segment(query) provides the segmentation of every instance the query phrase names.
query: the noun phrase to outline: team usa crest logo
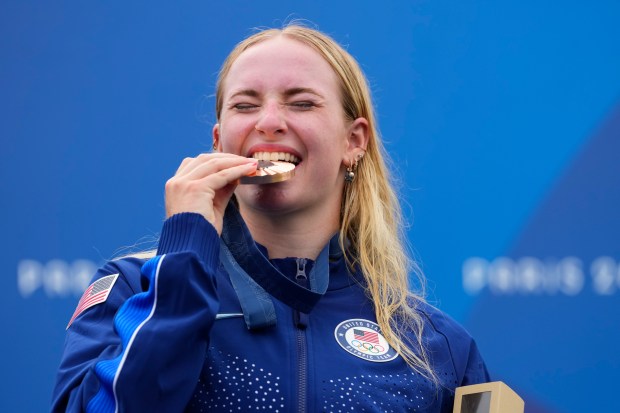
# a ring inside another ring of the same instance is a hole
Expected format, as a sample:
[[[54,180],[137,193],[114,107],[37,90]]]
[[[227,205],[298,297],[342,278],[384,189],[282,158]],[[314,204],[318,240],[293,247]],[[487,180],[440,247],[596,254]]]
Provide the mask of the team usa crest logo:
[[[379,326],[375,323],[371,321],[363,319],[352,319],[341,322],[334,331],[336,340],[342,348],[351,354],[360,358],[373,362],[386,362],[395,359],[398,355],[395,350],[391,348],[386,340],[381,334]]]

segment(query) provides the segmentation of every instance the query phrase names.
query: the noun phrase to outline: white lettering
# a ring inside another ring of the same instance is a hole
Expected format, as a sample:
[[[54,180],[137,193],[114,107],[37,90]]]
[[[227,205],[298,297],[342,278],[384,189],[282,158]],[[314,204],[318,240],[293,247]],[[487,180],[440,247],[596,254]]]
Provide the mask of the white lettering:
[[[488,281],[490,290],[496,294],[509,294],[514,292],[516,283],[515,280],[515,273],[516,273],[514,261],[509,258],[503,257],[499,257],[492,262],[489,268]]]
[[[97,266],[91,260],[80,259],[73,262],[71,266],[72,281],[73,293],[77,296],[81,296],[88,286],[93,276],[97,270]]]
[[[18,263],[17,274],[17,279],[18,289],[22,297],[28,297],[42,285],[42,280],[43,266],[38,261],[28,259],[22,260]]]
[[[561,280],[560,289],[564,294],[574,296],[582,291],[584,284],[584,277],[582,269],[582,262],[578,258],[572,257],[568,257],[563,259],[559,262],[557,267],[561,276]]]
[[[620,281],[620,275],[615,260],[608,256],[604,256],[598,258],[592,262],[590,269],[593,281],[593,288],[596,293],[603,295],[610,295],[614,293],[616,288],[615,284],[617,277]]]
[[[518,261],[516,269],[517,273],[517,278],[520,291],[526,293],[541,293],[542,291],[545,280],[545,268],[542,262],[536,258],[530,257],[524,257]]]
[[[69,269],[67,263],[64,261],[56,259],[50,261],[45,265],[43,281],[45,290],[48,296],[66,296],[70,291]]]
[[[45,263],[30,259],[24,259],[18,262],[17,269],[17,288],[20,294],[23,298],[27,298],[33,295],[37,290],[42,290],[47,297],[52,298],[62,298],[70,295],[81,296],[84,291],[88,286],[90,281],[97,269],[96,264],[90,260],[80,259],[76,260],[71,263],[60,259],[53,259]]]
[[[473,257],[465,261],[462,268],[462,275],[463,273],[462,281],[465,292],[471,295],[474,295],[480,292],[487,284],[488,262],[485,258]]]
[[[559,260],[551,259],[543,259],[527,256],[517,259],[506,257],[498,257],[490,261],[479,257],[472,257],[464,261],[462,268],[462,283],[464,291],[470,295],[478,295],[486,289],[493,295],[532,294],[546,294],[550,295],[561,294],[569,296],[575,296],[583,291],[586,281],[582,260],[576,257],[566,257]],[[592,262],[591,269],[594,284],[593,289],[599,294],[612,294],[617,290],[616,285],[620,286],[620,269],[614,260],[609,257],[602,257]]]

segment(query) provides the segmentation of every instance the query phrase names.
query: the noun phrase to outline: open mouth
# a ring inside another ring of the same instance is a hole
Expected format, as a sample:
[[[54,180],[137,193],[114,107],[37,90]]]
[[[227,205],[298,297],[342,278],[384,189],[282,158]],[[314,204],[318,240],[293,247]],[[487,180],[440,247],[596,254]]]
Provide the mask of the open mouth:
[[[300,159],[296,156],[290,153],[284,152],[256,152],[251,156],[255,159],[266,161],[281,161],[288,162],[292,163],[297,166],[300,162]]]
[[[292,162],[280,161],[274,161],[259,159],[256,171],[249,175],[241,177],[239,181],[240,184],[268,184],[280,182],[290,179],[294,176],[296,166]]]

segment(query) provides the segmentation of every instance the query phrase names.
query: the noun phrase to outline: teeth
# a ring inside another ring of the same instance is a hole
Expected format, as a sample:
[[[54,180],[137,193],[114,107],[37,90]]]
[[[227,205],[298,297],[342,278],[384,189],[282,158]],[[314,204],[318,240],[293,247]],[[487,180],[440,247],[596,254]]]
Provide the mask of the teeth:
[[[299,163],[299,159],[294,155],[289,153],[283,152],[257,152],[253,154],[253,158],[255,159],[267,161],[284,161],[294,163],[296,164]]]

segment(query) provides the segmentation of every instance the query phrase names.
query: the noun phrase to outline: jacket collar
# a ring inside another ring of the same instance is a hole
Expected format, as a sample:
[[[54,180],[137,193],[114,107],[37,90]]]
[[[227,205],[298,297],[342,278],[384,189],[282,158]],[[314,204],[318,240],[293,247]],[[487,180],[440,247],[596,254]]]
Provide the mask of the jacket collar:
[[[269,260],[253,239],[237,208],[233,203],[229,203],[224,218],[224,222],[221,240],[229,253],[229,257],[257,284],[274,297],[293,308],[305,313],[310,313],[313,307],[325,293],[330,283],[330,262],[344,261],[343,254],[338,241],[338,234],[334,235],[318,256],[308,276],[310,288],[305,288],[281,273]]]

